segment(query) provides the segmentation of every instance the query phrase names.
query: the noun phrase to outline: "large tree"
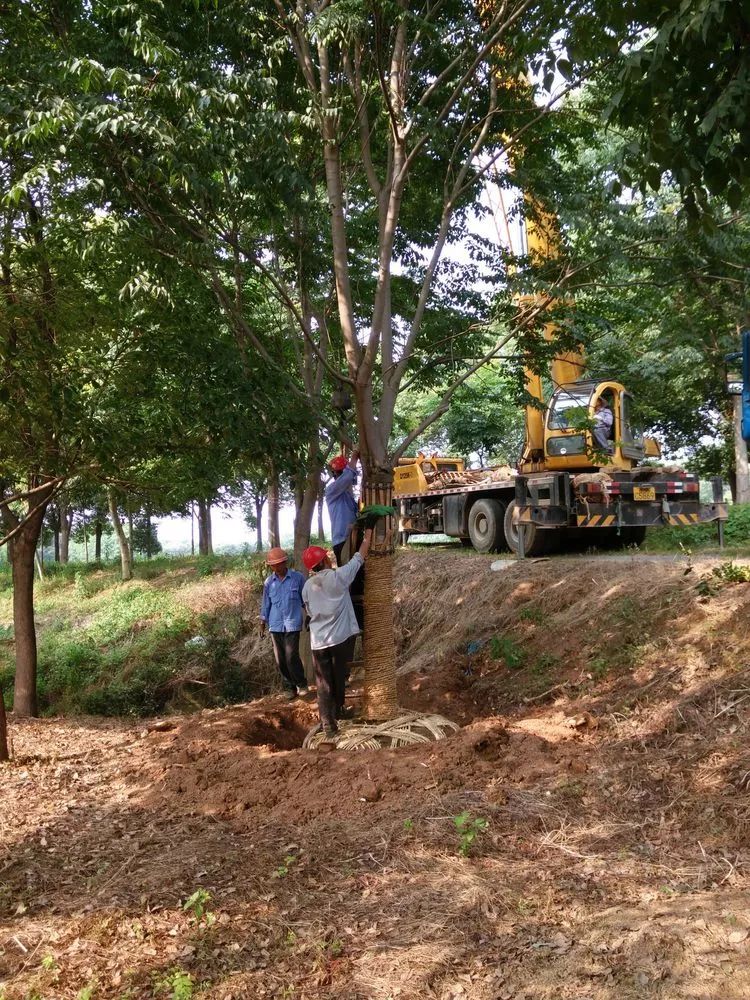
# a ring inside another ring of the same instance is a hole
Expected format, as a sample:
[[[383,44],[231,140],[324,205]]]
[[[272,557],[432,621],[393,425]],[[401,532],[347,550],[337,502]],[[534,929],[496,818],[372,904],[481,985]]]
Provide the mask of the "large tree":
[[[445,254],[451,242],[461,239],[485,178],[508,170],[508,157],[534,141],[535,129],[556,99],[543,91],[554,84],[556,66],[575,84],[629,37],[629,5],[600,4],[595,16],[570,14],[567,59],[559,48],[560,5],[521,1],[494,5],[430,2],[415,7],[403,0],[388,5],[366,0],[286,4],[275,0],[279,19],[287,31],[307,99],[304,118],[315,123],[325,168],[325,183],[330,209],[330,242],[339,320],[346,351],[346,379],[355,399],[358,436],[365,466],[364,499],[369,503],[391,500],[392,464],[429,425],[447,410],[454,389],[500,351],[514,331],[488,331],[487,296],[471,297],[481,270],[473,260],[462,265]],[[390,717],[397,711],[392,626],[392,568],[389,524],[384,523],[377,534],[367,574],[365,648],[367,678],[365,712],[371,718]],[[395,406],[400,391],[424,369],[450,376],[433,412],[401,440],[393,441]],[[514,83],[532,69],[540,84],[520,88]],[[375,281],[360,281],[359,275],[369,273]],[[440,320],[450,316],[449,330]]]

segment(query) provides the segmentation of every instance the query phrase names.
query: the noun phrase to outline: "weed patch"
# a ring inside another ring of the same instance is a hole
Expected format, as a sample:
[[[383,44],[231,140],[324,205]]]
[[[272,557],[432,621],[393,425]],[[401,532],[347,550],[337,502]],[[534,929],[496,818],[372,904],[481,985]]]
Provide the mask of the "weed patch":
[[[489,823],[484,817],[475,817],[468,811],[464,811],[452,818],[459,837],[458,853],[464,857],[468,857],[472,847],[477,838],[488,830]]]
[[[496,660],[503,660],[506,665],[509,669],[520,669],[523,665],[525,661],[525,653],[514,640],[507,637],[501,637],[495,636],[490,639],[489,645],[489,649],[491,657]]]
[[[123,585],[112,592],[107,601],[94,615],[84,630],[87,637],[99,645],[107,645],[118,641],[138,626],[157,621],[169,632],[178,632],[188,627],[191,617],[189,611],[178,603],[174,596],[167,591],[130,585]]]

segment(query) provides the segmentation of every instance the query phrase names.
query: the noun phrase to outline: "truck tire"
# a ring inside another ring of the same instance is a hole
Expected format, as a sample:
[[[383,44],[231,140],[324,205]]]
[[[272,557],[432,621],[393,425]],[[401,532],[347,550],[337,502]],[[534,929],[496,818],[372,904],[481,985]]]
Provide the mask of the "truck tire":
[[[476,551],[482,553],[496,552],[504,547],[504,532],[503,528],[505,507],[502,502],[492,499],[480,499],[473,504],[469,511],[468,518],[468,527],[471,543]]]
[[[525,525],[524,530],[524,556],[540,556],[552,548],[554,530],[542,530],[535,525]],[[513,524],[513,513],[516,506],[515,501],[511,501],[507,507],[504,520],[504,532],[506,541],[512,553],[519,554],[518,528]]]

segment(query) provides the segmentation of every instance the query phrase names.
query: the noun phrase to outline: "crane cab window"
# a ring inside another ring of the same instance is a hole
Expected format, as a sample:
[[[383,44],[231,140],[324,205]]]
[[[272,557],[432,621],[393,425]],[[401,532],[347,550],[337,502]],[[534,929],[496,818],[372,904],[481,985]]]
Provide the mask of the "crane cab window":
[[[591,389],[584,390],[559,390],[552,401],[548,419],[548,429],[555,430],[581,429],[589,418],[589,407],[591,396]]]
[[[621,395],[621,435],[624,445],[633,446],[641,450],[644,446],[643,437],[643,431],[636,418],[633,411],[633,397],[628,393],[624,391]]]

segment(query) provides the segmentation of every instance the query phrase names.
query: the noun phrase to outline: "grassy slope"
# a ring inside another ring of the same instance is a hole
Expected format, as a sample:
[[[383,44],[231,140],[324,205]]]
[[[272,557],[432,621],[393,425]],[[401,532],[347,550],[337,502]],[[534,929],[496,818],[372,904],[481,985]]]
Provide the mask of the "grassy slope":
[[[257,614],[256,601],[263,565],[246,557],[161,558],[136,565],[136,580],[123,586],[116,566],[95,567],[78,564],[54,568],[36,587],[36,607],[39,641],[39,691],[43,710],[70,711],[111,715],[146,715],[170,708],[241,700],[259,693],[231,660],[229,650],[246,628],[246,620]],[[0,577],[0,625],[7,636],[12,634],[12,595],[8,573]],[[7,691],[13,676],[12,643],[0,644],[0,678]],[[189,640],[200,635],[202,642],[190,644]]]

